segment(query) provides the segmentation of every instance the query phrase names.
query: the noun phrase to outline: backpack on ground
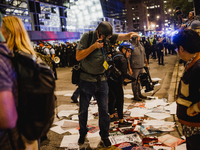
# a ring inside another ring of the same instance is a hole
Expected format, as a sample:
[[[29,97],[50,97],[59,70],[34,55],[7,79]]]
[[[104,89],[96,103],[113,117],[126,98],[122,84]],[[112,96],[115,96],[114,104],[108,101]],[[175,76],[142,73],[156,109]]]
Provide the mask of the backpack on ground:
[[[54,111],[55,97],[54,93],[55,87],[55,80],[50,67],[39,58],[35,58],[35,57],[22,51],[15,52],[14,54],[7,54],[0,50],[0,54],[10,59],[17,73],[18,87],[18,107],[17,105],[18,119],[17,126],[20,133],[24,135],[28,140],[36,140],[40,138],[45,135],[49,130],[53,122],[54,118]],[[2,45],[1,48],[5,48]]]

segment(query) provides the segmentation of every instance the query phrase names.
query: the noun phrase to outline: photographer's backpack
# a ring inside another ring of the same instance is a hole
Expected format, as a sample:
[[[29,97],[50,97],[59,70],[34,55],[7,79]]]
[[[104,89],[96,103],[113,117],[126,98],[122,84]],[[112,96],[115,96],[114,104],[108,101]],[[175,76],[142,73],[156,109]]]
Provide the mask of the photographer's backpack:
[[[55,80],[50,67],[39,58],[40,57],[36,58],[32,55],[26,53],[22,51],[15,52],[14,54],[10,53],[8,54],[0,50],[0,54],[10,59],[17,73],[18,89],[18,107],[17,105],[18,119],[17,126],[20,133],[24,135],[28,140],[38,140],[48,132],[53,122],[54,118],[54,111],[55,97],[54,93],[55,87]],[[0,48],[5,49],[5,48],[2,44]]]
[[[112,73],[112,74],[115,78],[119,78],[121,75],[121,71],[120,71],[115,67],[114,60],[116,57],[123,57],[125,56],[121,54],[117,54],[113,56],[111,56],[111,57],[107,59],[107,61],[109,65],[108,70],[106,72],[107,76],[109,77],[111,73]]]

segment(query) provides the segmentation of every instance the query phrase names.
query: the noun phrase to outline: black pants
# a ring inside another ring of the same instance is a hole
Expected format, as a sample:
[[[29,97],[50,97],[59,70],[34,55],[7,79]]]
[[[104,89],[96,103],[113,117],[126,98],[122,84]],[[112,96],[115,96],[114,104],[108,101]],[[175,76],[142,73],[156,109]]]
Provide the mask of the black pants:
[[[149,58],[150,52],[146,52],[146,58],[149,65]]]
[[[163,65],[164,61],[163,52],[159,52],[158,55],[158,63]]]
[[[115,105],[117,109],[117,112],[119,119],[123,119],[123,108],[124,98],[124,94],[123,90],[122,85],[117,82],[114,81],[110,79],[108,80],[109,92],[108,96],[109,98],[108,106],[109,114],[111,115],[114,113]]]
[[[200,134],[195,134],[197,135],[194,135],[190,137],[186,137],[186,144],[187,150],[200,150]]]

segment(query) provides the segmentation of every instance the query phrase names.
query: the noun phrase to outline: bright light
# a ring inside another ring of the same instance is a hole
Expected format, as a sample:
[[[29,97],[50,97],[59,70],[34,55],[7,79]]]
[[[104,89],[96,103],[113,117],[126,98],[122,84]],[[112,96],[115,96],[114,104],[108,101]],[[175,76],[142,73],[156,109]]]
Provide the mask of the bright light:
[[[150,14],[147,14],[147,16],[150,16]]]
[[[159,17],[161,16],[157,16],[157,19],[161,18]]]
[[[155,24],[152,24],[151,27],[154,28],[155,26]]]
[[[139,17],[136,18],[139,19]]]
[[[159,27],[159,25],[156,25],[156,27]]]
[[[150,6],[150,9],[154,9],[154,6]]]
[[[146,28],[146,26],[143,27]]]
[[[165,20],[165,22],[168,22],[168,20]]]
[[[170,12],[171,12],[171,9],[167,10]]]
[[[135,20],[135,18],[132,19]]]

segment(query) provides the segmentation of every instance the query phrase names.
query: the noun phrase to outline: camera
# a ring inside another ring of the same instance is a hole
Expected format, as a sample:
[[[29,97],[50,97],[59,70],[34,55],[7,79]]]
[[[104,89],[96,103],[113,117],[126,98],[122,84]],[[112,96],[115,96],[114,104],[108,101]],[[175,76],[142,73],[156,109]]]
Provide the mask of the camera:
[[[100,43],[103,43],[103,49],[105,53],[106,55],[107,53],[107,55],[112,53],[112,50],[110,46],[110,40],[106,39],[101,40],[97,41]]]
[[[176,13],[177,15],[181,15],[182,13],[181,9],[178,5],[178,7],[176,7]]]
[[[143,88],[145,85],[146,89],[145,92],[148,92],[154,90],[154,85],[158,83],[158,81],[152,82],[149,72],[148,67],[144,67],[144,68],[146,72],[147,73],[140,73],[137,78],[137,84],[139,84],[138,79],[140,79],[140,83]]]
[[[148,74],[146,73],[141,73],[139,76],[141,85],[142,87],[145,86],[146,88],[145,92],[148,92],[154,90],[154,86],[152,82],[149,81]]]

